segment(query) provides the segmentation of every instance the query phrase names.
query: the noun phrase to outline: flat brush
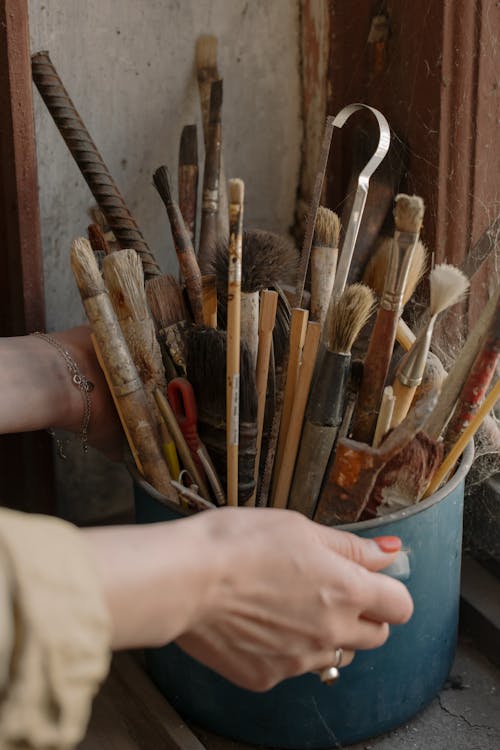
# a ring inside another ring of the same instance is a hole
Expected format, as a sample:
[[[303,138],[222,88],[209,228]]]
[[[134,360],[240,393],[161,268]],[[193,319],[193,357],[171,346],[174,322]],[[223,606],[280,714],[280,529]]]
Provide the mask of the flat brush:
[[[102,158],[66,90],[46,50],[32,55],[32,73],[33,79],[51,115],[76,163],[121,247],[135,249],[140,255],[146,279],[160,274],[161,270]]]
[[[175,249],[181,273],[185,283],[194,321],[201,324],[203,320],[201,272],[196,258],[191,240],[178,205],[173,198],[170,187],[170,180],[167,166],[161,166],[154,172],[153,179],[156,188],[165,205],[170,222]]]
[[[198,258],[202,273],[208,273],[211,266],[213,254],[217,243],[217,218],[219,207],[220,163],[221,149],[221,120],[222,98],[223,91],[222,86],[222,80],[212,82],[210,99],[209,132],[206,147],[203,184],[201,222]]]
[[[210,328],[194,326],[188,331],[187,342],[187,376],[193,387],[198,405],[198,430],[200,438],[206,447],[225,489],[227,485],[226,473],[227,463],[226,420],[226,370],[227,336],[226,332]],[[255,487],[254,474],[257,428],[257,392],[255,375],[247,348],[242,344],[240,359],[240,378],[238,460],[238,504],[245,504],[251,497]]]
[[[362,279],[364,283],[371,287],[379,298],[383,296],[385,280],[392,253],[393,237],[382,237],[378,240],[374,254],[370,258],[364,270]],[[426,270],[428,259],[428,251],[420,240],[416,244],[411,260],[403,295],[403,308],[412,297],[418,285],[423,278]],[[397,326],[396,338],[398,342],[406,351],[410,349],[416,337],[401,317]]]
[[[138,457],[144,478],[169,500],[178,503],[177,495],[170,482],[171,478],[157,441],[155,429],[145,391],[123,336],[89,242],[82,238],[73,242],[71,253],[71,264],[87,316],[101,356],[105,366],[108,380],[119,408],[119,412],[127,427],[126,433],[132,444],[133,450]]]
[[[209,140],[209,120],[211,84],[220,79],[217,63],[218,42],[216,36],[204,35],[198,38],[196,45],[196,66],[202,117],[204,141],[206,147]],[[228,219],[229,213],[224,165],[224,157],[221,148],[220,165],[219,202],[219,210],[217,216],[217,237],[222,240],[229,236],[229,224]]]
[[[374,301],[373,292],[366,286],[359,283],[345,288],[343,295],[332,302],[329,330],[325,330],[326,345],[319,355],[319,361],[309,395],[300,447],[288,507],[312,518],[328,463],[342,419],[345,396],[349,375],[352,346],[373,309]]]
[[[195,247],[196,241],[196,223],[197,207],[198,173],[197,129],[195,124],[184,126],[181,135],[179,153],[178,178],[178,184],[179,206],[186,228],[189,233],[193,247]]]
[[[183,296],[179,285],[174,277],[167,273],[146,281],[146,297],[150,311],[156,327],[156,335],[160,344],[167,380],[186,374],[186,355],[184,337],[187,315]]]
[[[255,364],[256,363],[258,346],[259,292],[267,288],[272,288],[293,277],[296,273],[298,261],[298,253],[293,243],[286,237],[262,230],[251,229],[243,231],[241,290],[241,338],[248,346]],[[226,320],[227,300],[228,250],[227,243],[218,243],[213,261],[212,270],[217,279],[218,296],[221,324]]]
[[[340,229],[340,221],[336,213],[326,208],[320,206],[317,213],[310,258],[311,276],[311,290],[310,313],[311,320],[318,321],[322,328],[326,318],[334,282],[338,256],[338,245]]]
[[[396,228],[393,241],[391,260],[388,266],[385,285],[365,360],[363,378],[353,420],[353,436],[355,440],[370,443],[375,430],[379,408],[395,341],[397,326],[403,307],[403,298],[413,254],[418,241],[424,213],[424,204],[420,197],[399,194],[395,200],[394,216]]]
[[[416,389],[422,381],[429,351],[435,323],[439,314],[462,299],[469,287],[469,282],[465,275],[453,265],[442,264],[435,267],[429,275],[430,291],[429,321],[416,340],[409,352],[407,352],[399,364],[393,386],[395,402],[391,424],[393,428],[403,420],[411,405]]]
[[[422,428],[436,401],[435,392],[419,402],[417,406],[411,410],[405,420],[389,434],[377,449],[363,443],[345,438],[338,441],[332,468],[321,493],[314,520],[329,526],[357,521],[365,509],[378,476],[383,467],[397,454],[404,449]]]

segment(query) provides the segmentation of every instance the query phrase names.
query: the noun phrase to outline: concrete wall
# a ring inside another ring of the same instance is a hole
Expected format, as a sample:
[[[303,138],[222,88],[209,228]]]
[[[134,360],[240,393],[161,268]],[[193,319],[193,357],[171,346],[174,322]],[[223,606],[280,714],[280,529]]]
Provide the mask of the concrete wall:
[[[176,270],[164,208],[151,185],[151,174],[160,163],[167,163],[175,174],[180,132],[185,123],[200,122],[194,59],[195,41],[200,34],[213,33],[219,37],[219,67],[224,79],[224,143],[227,176],[240,176],[246,183],[245,224],[284,232],[292,224],[298,178],[301,140],[299,54],[299,0],[41,0],[30,0],[31,50],[48,49],[55,65],[103,157],[165,272]],[[83,319],[81,304],[69,267],[70,240],[85,232],[93,199],[37,92],[35,104],[48,330],[80,323]],[[128,480],[123,471],[96,456],[80,457],[76,446],[68,462],[59,466],[61,509],[76,520],[121,507],[128,496]]]

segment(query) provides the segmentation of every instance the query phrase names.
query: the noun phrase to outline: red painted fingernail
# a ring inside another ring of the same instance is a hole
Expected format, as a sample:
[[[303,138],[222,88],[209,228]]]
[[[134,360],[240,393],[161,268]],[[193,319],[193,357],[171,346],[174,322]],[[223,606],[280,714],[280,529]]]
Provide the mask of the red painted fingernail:
[[[401,539],[395,536],[382,536],[378,537],[375,537],[374,540],[382,551],[388,554],[398,552],[401,548],[402,544]]]

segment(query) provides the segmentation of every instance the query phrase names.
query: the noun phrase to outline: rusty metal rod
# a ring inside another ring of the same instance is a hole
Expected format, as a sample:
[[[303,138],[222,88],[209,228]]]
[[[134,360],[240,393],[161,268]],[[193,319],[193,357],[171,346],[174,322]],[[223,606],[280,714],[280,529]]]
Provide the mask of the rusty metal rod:
[[[32,56],[32,73],[33,79],[54,121],[58,128],[101,210],[121,247],[135,249],[141,258],[146,279],[160,275],[161,270],[156,260],[126,204],[67,92],[51,60],[47,51],[40,51]]]

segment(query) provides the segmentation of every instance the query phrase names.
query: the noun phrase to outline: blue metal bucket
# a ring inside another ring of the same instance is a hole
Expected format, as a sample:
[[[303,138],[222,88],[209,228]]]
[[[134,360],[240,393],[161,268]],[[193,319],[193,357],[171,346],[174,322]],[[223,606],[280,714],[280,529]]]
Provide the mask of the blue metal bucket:
[[[415,604],[414,616],[406,625],[394,627],[386,644],[377,650],[358,652],[353,663],[341,671],[341,679],[332,686],[326,686],[313,674],[287,680],[265,693],[254,693],[237,687],[187,655],[174,644],[146,652],[147,669],[159,688],[184,718],[226,737],[252,744],[278,748],[332,748],[373,737],[393,729],[407,721],[434,698],[446,679],[454,657],[458,618],[464,482],[473,458],[473,445],[469,444],[457,471],[449,483],[437,493],[417,505],[381,518],[342,527],[365,537],[392,535],[401,537],[409,565],[405,573],[398,575],[407,585]],[[138,523],[148,523],[174,519],[180,515],[176,509],[171,510],[158,500],[159,494],[140,480],[136,485],[136,509]]]

